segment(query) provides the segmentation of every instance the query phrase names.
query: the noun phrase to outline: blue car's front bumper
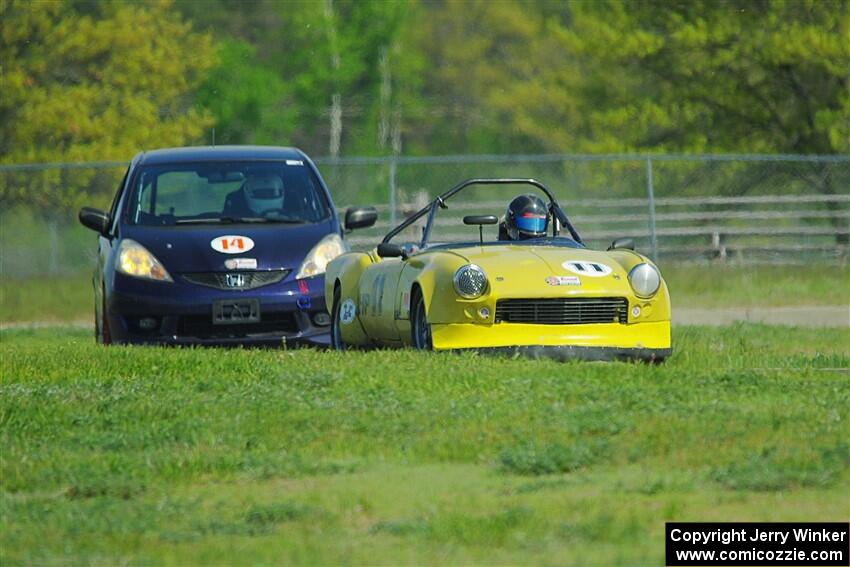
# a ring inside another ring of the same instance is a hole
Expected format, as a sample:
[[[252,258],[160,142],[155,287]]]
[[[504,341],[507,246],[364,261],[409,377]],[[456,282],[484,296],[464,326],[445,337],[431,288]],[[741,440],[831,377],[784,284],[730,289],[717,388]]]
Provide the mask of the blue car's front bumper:
[[[106,291],[106,311],[110,334],[113,341],[121,343],[135,343],[271,346],[306,344],[325,346],[329,343],[329,322],[323,293],[324,277],[320,276],[298,282],[290,280],[250,290],[238,291],[214,289],[185,282],[178,275],[173,283],[152,282],[116,274],[111,286]],[[213,303],[243,302],[252,300],[259,306],[259,320],[250,322],[213,322]]]

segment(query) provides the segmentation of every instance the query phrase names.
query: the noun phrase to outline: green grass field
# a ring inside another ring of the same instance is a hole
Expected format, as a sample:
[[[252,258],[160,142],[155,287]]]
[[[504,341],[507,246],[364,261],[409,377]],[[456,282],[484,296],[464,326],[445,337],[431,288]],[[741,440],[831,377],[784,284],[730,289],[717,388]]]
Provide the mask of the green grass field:
[[[68,276],[18,279],[0,278],[0,321],[6,322],[29,321],[54,321],[63,322],[85,320],[94,321],[94,300],[91,274],[79,274]]]
[[[850,269],[846,266],[821,265],[804,267],[798,266],[749,266],[661,265],[670,289],[674,307],[746,307],[812,305],[850,305]],[[25,279],[0,278],[0,322],[31,321],[70,321],[93,320],[93,303],[91,273],[66,276]]]
[[[664,521],[847,521],[850,502],[849,331],[742,325],[722,328],[674,328],[674,355],[665,365],[570,363],[406,351],[350,352],[97,347],[86,330],[0,331],[0,562],[4,564],[477,564],[662,565]]]

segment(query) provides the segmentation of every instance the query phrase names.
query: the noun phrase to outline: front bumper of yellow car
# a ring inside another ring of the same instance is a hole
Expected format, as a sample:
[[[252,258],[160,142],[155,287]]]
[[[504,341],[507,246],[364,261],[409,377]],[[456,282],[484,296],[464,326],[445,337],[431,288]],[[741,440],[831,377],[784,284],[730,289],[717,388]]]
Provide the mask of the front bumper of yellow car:
[[[605,323],[562,325],[511,323],[500,323],[489,325],[465,323],[432,324],[431,329],[434,350],[463,349],[473,349],[481,351],[500,351],[509,354],[521,354],[533,357],[548,357],[563,360],[573,358],[589,360],[630,360],[662,361],[671,354],[670,321],[657,321],[631,324]]]

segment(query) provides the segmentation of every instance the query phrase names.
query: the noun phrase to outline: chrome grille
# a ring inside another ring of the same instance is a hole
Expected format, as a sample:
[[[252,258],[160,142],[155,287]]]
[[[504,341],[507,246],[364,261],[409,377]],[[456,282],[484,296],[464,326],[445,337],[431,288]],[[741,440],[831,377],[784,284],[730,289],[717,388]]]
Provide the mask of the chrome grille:
[[[628,302],[626,298],[551,298],[547,299],[506,299],[497,301],[495,319],[495,323],[522,323],[562,325],[600,323],[627,323],[628,313]]]
[[[208,272],[186,273],[181,274],[182,279],[189,283],[224,290],[247,290],[254,289],[279,282],[285,278],[291,270],[283,269],[279,270],[257,271],[247,271],[243,270],[228,272]],[[241,283],[241,285],[231,285],[235,283]],[[232,276],[242,276],[240,278]]]

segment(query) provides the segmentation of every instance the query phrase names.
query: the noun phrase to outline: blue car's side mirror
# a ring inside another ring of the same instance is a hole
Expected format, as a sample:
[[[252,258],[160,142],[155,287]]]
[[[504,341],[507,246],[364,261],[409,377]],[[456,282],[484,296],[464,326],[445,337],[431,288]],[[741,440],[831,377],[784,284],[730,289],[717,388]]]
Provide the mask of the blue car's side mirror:
[[[377,210],[373,207],[352,207],[346,210],[344,223],[346,231],[362,228],[365,228],[374,225],[377,219]]]
[[[89,207],[84,207],[80,209],[78,216],[80,223],[84,226],[104,236],[108,235],[110,220],[109,215],[105,212],[95,208]]]

